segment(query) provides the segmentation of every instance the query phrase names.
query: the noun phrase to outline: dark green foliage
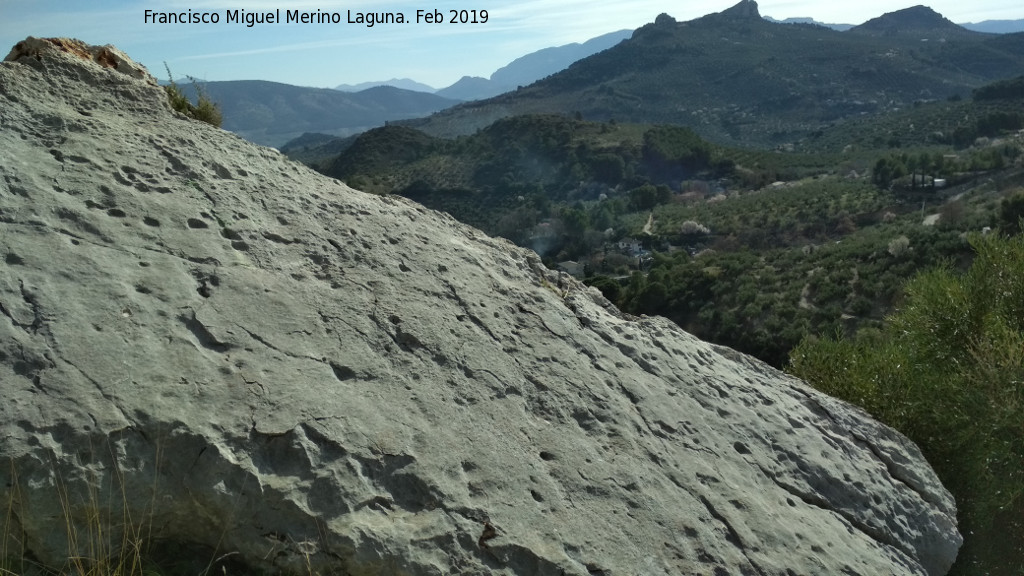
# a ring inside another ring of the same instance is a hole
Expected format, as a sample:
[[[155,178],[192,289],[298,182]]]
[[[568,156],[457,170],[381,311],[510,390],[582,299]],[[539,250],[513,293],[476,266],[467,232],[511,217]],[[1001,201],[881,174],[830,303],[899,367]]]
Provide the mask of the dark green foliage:
[[[871,149],[892,148],[912,148],[942,146],[969,147],[981,136],[999,136],[1013,130],[1022,113],[1019,101],[997,99],[993,100],[950,100],[923,102],[919,105],[883,114],[872,114],[845,120],[816,132],[797,144],[797,149],[854,153]]]
[[[292,159],[311,166],[318,166],[324,162],[332,161],[342,152],[350,147],[357,140],[355,136],[343,138],[317,133],[306,133],[279,147],[280,151]]]
[[[996,82],[974,90],[973,94],[973,98],[980,101],[985,100],[1007,99],[1018,100],[1024,100],[1024,75],[1012,79]]]
[[[994,136],[999,135],[1005,132],[1016,131],[1024,127],[1024,114],[1012,112],[994,112],[978,120],[977,128],[979,133],[983,136]]]
[[[659,187],[649,184],[645,184],[629,191],[629,195],[630,207],[635,211],[644,211],[652,209],[657,205],[666,203],[671,197],[671,192],[666,186]]]
[[[872,180],[878,187],[888,189],[893,181],[906,175],[906,167],[904,163],[893,157],[888,157],[884,158],[880,158],[876,163],[872,171]]]
[[[644,282],[642,287],[636,293],[631,303],[631,308],[641,310],[648,310],[652,311],[661,310],[668,299],[668,289],[663,283],[656,281],[651,282]]]
[[[560,259],[570,259],[587,252],[599,239],[583,240],[584,232],[621,228],[620,217],[633,210],[647,210],[670,201],[674,192],[665,184],[666,177],[730,176],[736,171],[736,161],[723,156],[724,152],[699,139],[692,131],[673,128],[587,122],[560,116],[528,116],[503,119],[474,135],[452,140],[434,138],[407,127],[392,125],[365,132],[333,161],[320,163],[324,172],[375,193],[398,193],[527,246],[537,246],[533,228],[546,219],[554,218],[550,230],[557,233],[542,244],[548,249],[563,252]],[[550,210],[552,201],[574,206],[574,210]]]
[[[609,301],[614,302],[618,301],[622,292],[621,284],[617,281],[606,276],[597,276],[588,279],[588,284],[599,289],[602,293]]]
[[[328,163],[325,169],[327,173],[345,177],[358,173],[369,174],[386,169],[397,164],[413,162],[429,154],[437,147],[441,145],[443,141],[430,137],[417,130],[399,126],[386,126],[365,133],[357,138],[335,161]]]
[[[1019,235],[1022,231],[1021,226],[1021,222],[1024,217],[1024,192],[1020,192],[1009,197],[1003,198],[1000,204],[999,221],[999,227],[1000,231],[1007,235]]]
[[[602,153],[591,156],[587,164],[594,179],[605,184],[614,185],[619,183],[625,176],[625,162],[620,154],[609,153]]]
[[[944,266],[919,275],[906,286],[906,297],[898,312],[889,318],[881,331],[862,331],[852,338],[805,339],[791,354],[791,371],[826,392],[862,406],[878,419],[899,429],[917,443],[957,500],[964,543],[953,574],[1017,575],[1024,564],[1024,384],[1024,237],[1005,238],[992,235],[972,240],[977,255],[969,271],[961,275]]]
[[[951,220],[938,226],[920,227],[920,203],[904,216],[898,196],[880,193],[868,183],[823,178],[713,202],[673,203],[654,209],[655,231],[681,231],[667,238],[679,249],[669,255],[655,254],[647,278],[666,287],[666,300],[658,306],[655,300],[638,297],[647,285],[636,281],[624,286],[616,303],[633,314],[662,314],[704,339],[738,348],[780,367],[803,335],[877,324],[896,301],[902,281],[916,271],[944,260],[962,261],[970,256],[969,246],[959,237],[964,229],[979,229],[988,222],[971,206],[943,211]],[[685,222],[697,223],[710,229],[710,234],[682,234]],[[940,209],[929,192],[929,211]]]
[[[711,166],[713,147],[688,128],[669,126],[654,126],[644,134],[643,154],[650,171],[662,180],[687,177],[708,170]]]
[[[880,188],[916,191],[934,190],[934,178],[947,179],[949,184],[957,184],[977,177],[978,173],[1002,169],[1014,160],[1019,153],[1019,147],[1011,146],[979,148],[956,154],[946,155],[941,152],[924,151],[919,153],[907,152],[889,155],[878,159],[872,168],[872,182]]]
[[[197,101],[194,105],[184,94],[174,81],[169,66],[165,64],[169,78],[169,84],[164,87],[170,104],[173,109],[191,118],[202,121],[217,127],[221,126],[223,119],[219,106],[206,94],[194,78],[189,77],[197,94]]]

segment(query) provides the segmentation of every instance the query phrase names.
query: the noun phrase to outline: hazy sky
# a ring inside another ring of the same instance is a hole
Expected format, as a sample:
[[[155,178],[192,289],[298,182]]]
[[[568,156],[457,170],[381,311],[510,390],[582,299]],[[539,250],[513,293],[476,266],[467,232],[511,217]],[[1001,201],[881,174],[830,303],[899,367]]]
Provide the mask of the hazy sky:
[[[332,87],[339,84],[407,77],[439,88],[449,85],[465,75],[489,77],[492,72],[518,57],[542,48],[583,41],[616,30],[638,28],[664,11],[679,20],[688,20],[729,8],[739,0],[633,0],[437,0],[423,3],[393,0],[0,0],[0,53],[27,36],[70,36],[94,44],[114,44],[161,79],[166,76],[163,63],[167,62],[176,76],[190,75],[207,80],[263,79],[305,86]],[[882,14],[911,6],[925,0],[909,0],[906,4],[871,0],[853,2],[784,0],[759,2],[760,14],[776,18],[811,17],[821,22],[858,24]],[[1022,0],[937,0],[926,4],[954,22],[963,23],[994,19],[1024,19]],[[255,13],[279,10],[283,21],[288,10],[338,12],[341,24],[289,23],[257,24],[253,27],[225,21],[228,10]],[[218,14],[219,24],[145,24],[145,11],[208,13]],[[349,12],[401,12],[410,23],[400,24],[348,24]],[[448,23],[452,10],[469,12],[487,10],[487,23]],[[441,12],[446,22],[435,24],[415,22],[418,9]]]

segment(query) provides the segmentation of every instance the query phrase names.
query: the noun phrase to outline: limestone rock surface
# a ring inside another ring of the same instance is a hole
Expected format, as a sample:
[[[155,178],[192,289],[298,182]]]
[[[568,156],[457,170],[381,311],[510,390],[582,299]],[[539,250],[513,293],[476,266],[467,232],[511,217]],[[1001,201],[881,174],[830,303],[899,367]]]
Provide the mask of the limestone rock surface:
[[[593,290],[545,269],[536,255],[403,199],[364,194],[218,129],[173,113],[152,77],[114,49],[63,50],[59,43],[33,40],[0,63],[0,502],[11,511],[0,535],[34,561],[61,564],[68,555],[69,527],[101,522],[116,546],[125,527],[144,536],[154,557],[207,566],[228,562],[268,572],[337,574],[674,575],[945,574],[960,545],[953,502],[913,443],[859,411],[740,353],[699,341],[663,318],[627,318]]]

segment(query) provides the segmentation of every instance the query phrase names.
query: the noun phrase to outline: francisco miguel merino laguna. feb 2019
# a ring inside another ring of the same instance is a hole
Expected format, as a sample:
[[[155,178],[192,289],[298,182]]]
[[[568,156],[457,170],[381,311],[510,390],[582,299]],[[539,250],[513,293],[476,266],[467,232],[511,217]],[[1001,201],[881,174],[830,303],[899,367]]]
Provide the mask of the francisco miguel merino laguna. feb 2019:
[[[417,9],[415,19],[407,18],[403,12],[354,12],[348,9],[343,17],[341,12],[286,10],[282,19],[281,9],[262,12],[256,12],[239,9],[225,10],[223,20],[220,12],[203,12],[190,10],[174,12],[163,12],[146,9],[144,13],[144,23],[149,24],[244,24],[249,28],[259,24],[361,24],[371,28],[376,24],[395,24],[414,23],[439,24],[443,23],[456,24],[485,24],[489,18],[487,10],[446,10],[447,13],[434,9]]]

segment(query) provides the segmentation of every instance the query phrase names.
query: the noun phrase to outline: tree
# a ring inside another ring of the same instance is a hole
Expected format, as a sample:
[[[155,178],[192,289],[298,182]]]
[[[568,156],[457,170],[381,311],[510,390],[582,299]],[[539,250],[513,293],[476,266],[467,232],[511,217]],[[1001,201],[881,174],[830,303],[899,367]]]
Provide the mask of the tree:
[[[921,183],[923,188],[927,177],[932,170],[933,163],[932,162],[932,156],[926,152],[922,152],[918,158],[918,166],[921,173]],[[934,175],[932,175],[932,188],[934,188]]]
[[[566,233],[574,240],[581,238],[589,223],[587,212],[579,208],[571,207],[573,208],[563,208],[560,215]]]
[[[617,303],[622,293],[622,286],[615,280],[606,276],[597,276],[592,279],[587,280],[588,284],[599,289],[605,298],[613,303]]]
[[[668,291],[665,285],[660,282],[650,282],[645,285],[636,296],[633,306],[636,309],[645,311],[648,314],[658,314],[667,299]]]
[[[625,163],[622,157],[616,154],[610,153],[604,153],[595,155],[591,158],[589,164],[595,178],[604,183],[613,185],[618,183],[625,177]]]
[[[946,164],[946,160],[944,154],[940,152],[936,152],[932,158],[932,165],[935,172],[934,176],[938,178],[945,175]]]
[[[639,211],[645,211],[654,208],[658,203],[659,196],[657,188],[650,184],[645,184],[629,191],[630,202],[634,210]]]
[[[907,168],[910,172],[911,176],[911,188],[916,190],[917,186],[917,172],[919,165],[919,158],[915,155],[910,154],[907,158],[906,164]]]
[[[906,175],[907,171],[906,165],[899,159],[891,157],[878,159],[872,171],[872,181],[878,186],[882,188],[889,188],[893,181]]]

